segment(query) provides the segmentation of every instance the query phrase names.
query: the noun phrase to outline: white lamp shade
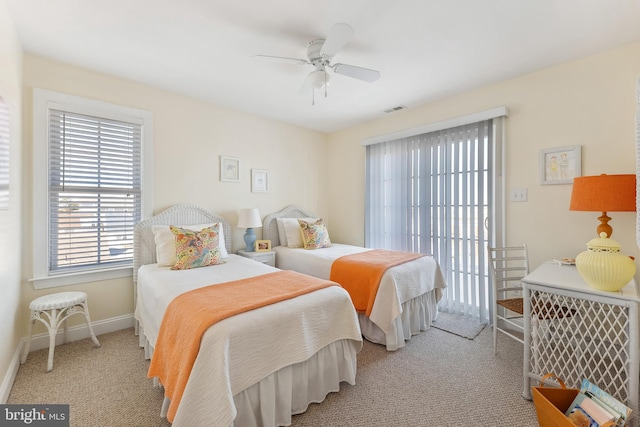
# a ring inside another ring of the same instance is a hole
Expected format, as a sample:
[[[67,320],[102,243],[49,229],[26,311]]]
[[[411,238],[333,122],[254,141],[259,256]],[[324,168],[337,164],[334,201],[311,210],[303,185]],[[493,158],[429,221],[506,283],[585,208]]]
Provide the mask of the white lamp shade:
[[[240,209],[239,214],[237,226],[239,228],[248,228],[261,227],[262,225],[259,210],[256,208],[248,208],[244,209]]]

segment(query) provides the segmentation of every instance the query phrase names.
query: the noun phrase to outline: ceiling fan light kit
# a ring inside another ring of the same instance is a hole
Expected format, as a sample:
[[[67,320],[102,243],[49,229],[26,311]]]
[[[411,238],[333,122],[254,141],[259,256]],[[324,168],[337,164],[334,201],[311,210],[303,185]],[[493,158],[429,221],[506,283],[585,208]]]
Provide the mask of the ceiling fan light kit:
[[[310,83],[313,89],[321,89],[328,85],[330,81],[330,77],[326,71],[322,70],[317,70],[310,73],[308,77],[309,77]]]
[[[339,23],[334,24],[326,39],[320,39],[309,42],[307,48],[307,60],[296,58],[292,58],[262,55],[256,55],[255,58],[285,62],[301,65],[311,65],[316,69],[307,75],[300,90],[301,94],[307,94],[311,90],[312,98],[312,105],[315,105],[315,90],[325,89],[325,97],[327,97],[327,87],[330,80],[330,76],[326,69],[331,69],[334,73],[343,75],[367,82],[374,82],[380,78],[380,72],[376,70],[340,63],[331,65],[331,61],[336,54],[349,42],[353,35],[353,28],[347,24]]]

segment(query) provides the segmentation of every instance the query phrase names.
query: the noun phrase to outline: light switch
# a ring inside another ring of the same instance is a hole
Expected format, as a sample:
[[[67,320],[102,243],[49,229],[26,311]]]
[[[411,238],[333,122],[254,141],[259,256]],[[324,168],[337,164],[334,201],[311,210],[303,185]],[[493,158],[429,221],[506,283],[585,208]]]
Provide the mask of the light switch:
[[[527,189],[525,188],[514,188],[512,189],[511,190],[510,197],[510,201],[515,202],[526,202],[527,200]]]

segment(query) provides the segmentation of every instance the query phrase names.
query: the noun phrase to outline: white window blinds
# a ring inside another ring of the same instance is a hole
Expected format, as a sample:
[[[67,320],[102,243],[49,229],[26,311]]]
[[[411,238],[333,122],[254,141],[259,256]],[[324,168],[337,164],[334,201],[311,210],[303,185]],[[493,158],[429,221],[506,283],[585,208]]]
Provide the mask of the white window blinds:
[[[141,219],[142,205],[141,193],[142,173],[141,136],[142,128],[140,124],[97,117],[54,109],[49,109],[49,160],[48,191],[49,223],[49,273],[56,273],[115,266],[132,263],[133,226]]]

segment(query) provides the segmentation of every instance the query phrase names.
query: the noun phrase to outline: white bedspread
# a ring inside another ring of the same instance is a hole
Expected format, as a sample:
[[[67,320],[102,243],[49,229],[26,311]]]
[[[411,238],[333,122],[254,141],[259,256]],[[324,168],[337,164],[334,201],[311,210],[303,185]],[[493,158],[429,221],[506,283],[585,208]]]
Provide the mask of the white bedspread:
[[[207,330],[202,339],[201,348],[174,420],[174,426],[189,426],[201,421],[204,413],[210,425],[228,426],[232,423],[236,415],[233,396],[282,368],[309,359],[322,348],[338,340],[349,339],[358,342],[361,349],[362,339],[356,314],[346,291],[339,287],[333,286],[232,317],[217,323]],[[135,316],[142,326],[147,339],[155,345],[163,314],[170,301],[178,294],[199,287],[269,273],[277,269],[231,254],[225,264],[183,271],[175,271],[153,264],[142,266],[138,274],[138,300]]]
[[[369,319],[375,324],[386,334],[390,332],[394,321],[402,314],[402,304],[412,299],[431,291],[435,291],[436,301],[440,299],[442,294],[441,289],[446,288],[446,282],[438,263],[430,256],[425,256],[417,259],[388,269],[382,277]],[[311,250],[278,246],[272,248],[276,253],[276,264],[279,269],[292,270],[329,280],[332,262],[338,257],[370,250],[362,247],[334,243],[331,247]]]

